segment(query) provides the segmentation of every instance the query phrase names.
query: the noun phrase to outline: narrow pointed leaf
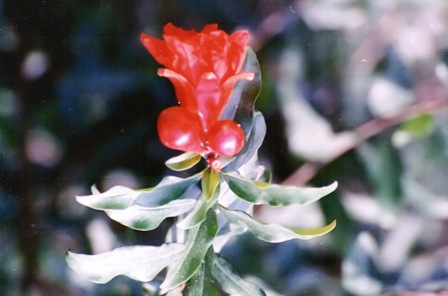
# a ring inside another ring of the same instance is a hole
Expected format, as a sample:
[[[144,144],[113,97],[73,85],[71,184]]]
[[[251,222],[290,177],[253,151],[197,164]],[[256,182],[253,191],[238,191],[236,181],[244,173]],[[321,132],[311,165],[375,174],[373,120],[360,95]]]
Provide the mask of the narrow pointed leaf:
[[[195,274],[187,283],[184,291],[183,292],[183,296],[219,296],[216,286],[214,284],[212,276],[212,271],[214,263],[213,251],[210,247],[200,268]]]
[[[187,282],[185,290],[183,293],[186,296],[198,296],[205,295],[204,292],[204,288],[205,268],[203,264],[201,266],[191,279]]]
[[[277,243],[295,239],[305,240],[326,234],[333,230],[336,226],[336,221],[334,221],[328,225],[317,229],[304,230],[290,229],[280,224],[266,224],[258,222],[245,212],[239,211],[223,210],[223,213],[236,228],[242,230],[239,232],[244,232],[244,230],[248,230],[256,237],[261,240],[272,243]]]
[[[177,223],[177,227],[181,229],[187,229],[194,228],[205,220],[207,215],[208,210],[216,204],[220,189],[220,181],[219,174],[209,168],[204,171],[204,175],[202,181],[202,195],[198,200],[193,210],[182,220]]]
[[[174,200],[164,205],[157,207],[143,207],[139,205],[134,205],[126,209],[120,210],[106,210],[106,214],[112,219],[132,229],[143,231],[148,231],[157,228],[163,220],[169,217],[175,217],[185,213],[192,209],[197,201],[193,199],[182,199],[180,200]]]
[[[327,186],[318,188],[304,187],[284,186],[260,182],[244,179],[233,174],[222,174],[223,179],[226,181],[232,191],[241,198],[255,204],[265,204],[276,207],[292,205],[293,204],[306,204],[311,203],[332,192],[337,188],[337,181]]]
[[[246,56],[242,69],[243,71],[252,72],[255,78],[251,80],[239,80],[232,91],[232,95],[222,116],[224,118],[231,118],[240,124],[244,132],[246,139],[245,145],[235,158],[225,169],[228,171],[235,171],[255,155],[260,147],[265,135],[266,127],[263,116],[260,112],[256,112],[254,106],[261,89],[261,73],[259,64],[255,52],[249,47],[247,47]]]
[[[238,81],[233,90],[232,95],[226,108],[223,113],[223,118],[232,118],[240,124],[246,135],[247,135],[252,125],[255,102],[260,92],[261,86],[261,75],[260,66],[255,53],[250,47],[247,47],[246,56],[242,69],[244,71],[250,72],[254,73],[254,79],[250,80],[242,80]]]
[[[122,186],[116,186],[100,194],[94,186],[92,190],[93,194],[85,196],[77,196],[76,200],[80,203],[88,207],[99,210],[108,210],[125,209],[135,204],[150,207],[159,206],[178,198],[184,194],[188,188],[197,183],[201,177],[201,174],[197,174],[185,179],[171,176],[166,177],[156,186],[152,188],[144,190],[135,190]]]
[[[242,279],[235,267],[223,257],[217,254],[215,254],[213,271],[213,275],[219,283],[222,289],[227,293],[231,295],[246,296],[263,296],[267,295],[258,287],[254,284],[246,281]]]
[[[227,165],[223,168],[227,171],[235,171],[250,160],[258,151],[263,142],[266,132],[266,124],[263,115],[259,112],[255,112],[253,120],[253,124],[250,130],[246,136],[246,142],[242,149],[234,159]]]
[[[210,168],[209,166],[204,172],[203,177],[201,181],[202,190],[204,194],[207,201],[210,201],[214,196],[218,187],[220,182],[220,178],[218,173]]]
[[[207,202],[203,196],[202,195],[197,201],[192,211],[183,219],[179,221],[176,225],[179,229],[187,230],[196,227],[203,222],[206,218],[208,210],[215,204],[210,202]]]
[[[181,171],[186,170],[192,167],[198,163],[201,159],[201,155],[195,153],[187,152],[175,157],[174,157],[165,162],[166,166],[171,169],[175,171]]]
[[[99,210],[110,209],[124,209],[132,205],[134,201],[140,193],[136,191],[126,187],[122,186],[115,186],[103,193],[99,193],[96,187],[92,187],[92,192],[95,194],[84,196],[77,196],[76,199],[79,203],[91,208]]]
[[[198,183],[202,176],[203,175],[199,173],[185,179],[172,176],[168,176],[164,178],[157,186],[146,190],[141,191],[141,194],[136,198],[135,203],[140,205],[149,207],[162,205],[172,200],[174,200],[180,197],[192,186]]]
[[[209,210],[207,215],[207,219],[199,226],[190,230],[188,234],[189,235],[185,250],[183,253],[182,258],[173,265],[169,267],[165,280],[160,287],[163,293],[168,291],[188,281],[198,271],[208,250],[212,244],[218,229],[215,210]]]
[[[126,276],[135,280],[144,282],[150,281],[156,277],[159,272],[179,259],[185,246],[180,244],[165,244],[158,247],[148,246],[143,246],[123,247],[104,253],[96,255],[87,255],[68,252],[66,258],[67,263],[72,269],[88,278],[93,282],[102,284],[106,283],[115,277],[121,275]]]
[[[93,195],[101,194],[101,192],[97,189],[98,188],[94,185],[91,186],[91,191]]]

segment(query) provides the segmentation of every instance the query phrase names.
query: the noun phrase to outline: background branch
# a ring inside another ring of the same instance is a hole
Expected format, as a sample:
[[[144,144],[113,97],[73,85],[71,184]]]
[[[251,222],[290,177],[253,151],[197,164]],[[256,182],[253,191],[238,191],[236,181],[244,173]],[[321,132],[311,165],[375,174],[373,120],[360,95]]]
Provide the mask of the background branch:
[[[392,117],[386,118],[375,118],[361,125],[353,131],[356,136],[356,140],[339,150],[334,152],[332,156],[328,161],[324,162],[309,161],[304,164],[284,181],[283,184],[288,185],[303,186],[310,182],[322,168],[349,151],[357,147],[364,142],[375,136],[380,134],[386,130],[393,127],[414,117],[424,114],[434,114],[446,112],[448,111],[448,98],[439,98],[441,99],[436,99],[419,102],[406,108]]]

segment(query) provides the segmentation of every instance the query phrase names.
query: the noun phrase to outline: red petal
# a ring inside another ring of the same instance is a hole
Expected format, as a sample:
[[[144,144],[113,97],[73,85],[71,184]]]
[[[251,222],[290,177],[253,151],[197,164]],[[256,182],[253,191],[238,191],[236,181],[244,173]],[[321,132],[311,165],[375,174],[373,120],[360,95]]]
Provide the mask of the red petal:
[[[165,40],[165,36],[173,36],[181,40],[187,39],[198,34],[195,30],[185,30],[181,28],[175,26],[171,23],[167,23],[164,28],[164,38]]]
[[[232,120],[226,119],[216,122],[213,126],[209,131],[207,135],[208,144],[213,151],[219,155],[225,157],[231,157],[237,154],[242,148],[244,144],[244,133],[238,124]]]
[[[236,32],[231,35],[227,54],[228,54],[227,58],[228,62],[228,67],[230,70],[230,75],[235,74],[240,71],[244,61],[246,54],[246,47],[249,39],[249,35],[247,31],[242,30]]]
[[[169,69],[158,69],[158,75],[168,78],[173,84],[176,92],[176,96],[181,106],[187,108],[196,113],[198,108],[196,99],[195,90],[193,86],[185,77],[180,74]]]
[[[201,142],[201,130],[200,125],[196,117],[183,108],[177,106],[175,107],[171,107],[164,110],[160,113],[157,124],[158,131],[160,139],[164,145],[172,149],[188,152],[202,153],[205,150]]]
[[[204,124],[204,129],[210,129],[214,123],[220,119],[220,116],[229,98],[223,97],[223,90],[220,86],[218,79],[213,77],[209,77],[206,79],[201,79],[199,83],[196,85],[195,94],[195,99],[197,102],[197,112],[200,114]]]
[[[173,54],[172,65],[171,69],[183,75],[193,84],[197,83],[202,73],[209,71],[208,61],[206,57],[206,53],[208,49],[204,49],[204,46],[197,37],[204,34],[200,34],[183,41],[176,36],[165,36],[166,45]]]
[[[165,42],[161,40],[155,38],[142,33],[140,37],[141,41],[150,54],[152,55],[157,62],[165,66],[169,67],[171,64],[171,54]]]
[[[218,30],[218,26],[215,22],[214,24],[209,24],[205,26],[204,27],[201,31],[201,33],[209,34],[210,33],[214,31]]]

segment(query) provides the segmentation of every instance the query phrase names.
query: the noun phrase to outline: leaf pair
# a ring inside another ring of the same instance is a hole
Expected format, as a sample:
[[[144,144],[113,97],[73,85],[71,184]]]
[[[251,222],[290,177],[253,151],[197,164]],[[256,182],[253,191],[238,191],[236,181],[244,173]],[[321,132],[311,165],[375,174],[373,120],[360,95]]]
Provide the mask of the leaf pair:
[[[193,277],[200,268],[203,262],[207,252],[211,246],[218,230],[216,215],[215,211],[211,210],[207,212],[207,218],[198,226],[188,231],[188,237],[183,254],[179,261],[169,267],[165,280],[160,287],[162,294],[172,289],[173,289],[186,282]]]
[[[71,252],[67,253],[66,259],[70,267],[76,271],[86,276],[92,281],[96,283],[105,283],[117,276],[123,275],[138,281],[145,282],[152,281],[164,268],[168,267],[167,274],[165,280],[160,287],[162,294],[183,284],[193,277],[200,267],[207,252],[212,244],[218,230],[216,219],[216,215],[215,211],[207,211],[207,218],[198,226],[189,230],[186,244],[180,244],[174,243],[168,244],[164,244],[158,247],[148,246],[142,246],[122,247],[111,251],[96,255],[90,255],[78,254]]]
[[[219,174],[210,168],[208,168],[203,171],[203,176],[201,182],[202,191],[201,195],[195,203],[193,210],[183,219],[177,223],[177,227],[183,229],[189,229],[195,227],[201,223],[206,219],[207,212],[216,204],[218,199],[220,187],[220,179]]]
[[[273,206],[286,206],[296,204],[306,204],[314,202],[335,190],[337,186],[336,182],[326,186],[318,188],[285,186],[250,180],[241,177],[235,173],[222,174],[222,177],[228,185],[231,191],[240,198],[257,205],[263,204]],[[320,228],[309,230],[304,230],[290,229],[279,224],[267,224],[256,221],[250,215],[245,212],[236,210],[231,210],[224,207],[219,208],[230,223],[230,229],[235,235],[243,233],[248,230],[256,237],[261,240],[272,243],[278,243],[293,239],[309,239],[326,234],[336,227],[336,221]]]

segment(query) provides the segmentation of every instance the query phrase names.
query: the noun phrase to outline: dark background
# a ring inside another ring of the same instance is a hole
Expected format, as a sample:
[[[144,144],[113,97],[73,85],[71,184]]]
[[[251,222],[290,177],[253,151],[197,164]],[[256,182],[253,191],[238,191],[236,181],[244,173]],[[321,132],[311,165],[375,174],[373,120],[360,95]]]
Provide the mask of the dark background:
[[[231,243],[224,253],[240,267],[242,272],[276,295],[362,295],[398,291],[439,291],[448,288],[448,232],[447,139],[448,133],[447,2],[443,0],[424,1],[290,0],[197,0],[191,1],[169,0],[100,1],[96,0],[2,0],[0,8],[0,295],[141,295],[140,284],[119,277],[106,285],[93,285],[67,268],[64,257],[68,249],[82,253],[104,252],[120,245],[162,243],[169,220],[156,231],[138,234],[109,220],[102,214],[76,204],[75,196],[89,193],[90,186],[96,184],[101,191],[118,184],[134,188],[151,187],[169,172],[163,162],[177,153],[162,146],[157,137],[155,123],[160,110],[177,103],[169,81],[156,75],[158,66],[139,42],[141,32],[159,37],[167,21],[183,28],[200,30],[205,24],[216,23],[227,32],[245,28],[251,32],[251,46],[257,53],[263,75],[262,93],[256,107],[264,113],[268,127],[267,136],[260,152],[260,161],[273,169],[274,182],[298,185],[322,185],[338,180],[340,189],[315,205],[284,209],[257,208],[256,215],[259,220],[280,222],[292,227],[309,228],[337,219],[339,227],[329,235],[308,242],[291,242],[275,245],[258,242],[249,235]]]

